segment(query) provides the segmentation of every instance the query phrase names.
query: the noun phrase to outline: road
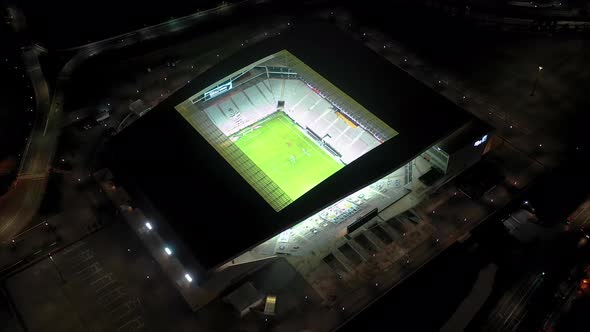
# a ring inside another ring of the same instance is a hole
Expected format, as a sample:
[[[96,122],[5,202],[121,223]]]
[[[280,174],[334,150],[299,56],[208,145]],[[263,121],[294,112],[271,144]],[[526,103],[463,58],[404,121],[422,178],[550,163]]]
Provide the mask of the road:
[[[75,69],[89,58],[108,50],[117,50],[144,41],[165,36],[169,34],[177,33],[190,27],[211,15],[225,15],[240,7],[248,5],[255,5],[261,1],[246,0],[235,4],[226,4],[204,11],[196,13],[114,37],[66,50],[75,52],[74,56],[65,64],[58,76],[53,95],[50,93],[48,84],[43,74],[38,56],[47,50],[35,44],[23,50],[23,60],[34,89],[37,109],[37,117],[21,162],[17,178],[11,189],[4,196],[0,197],[0,243],[7,243],[27,227],[36,214],[44,196],[61,128],[61,122],[63,99],[63,87]],[[23,31],[23,27],[14,23],[14,31]]]
[[[61,51],[82,51],[90,49],[100,49],[106,45],[122,43],[124,44],[139,41],[145,41],[168,34],[181,31],[191,27],[202,20],[208,18],[212,15],[228,15],[233,11],[242,7],[250,5],[254,5],[262,3],[267,1],[259,1],[246,0],[231,4],[226,3],[210,9],[196,12],[191,14],[154,25],[98,41],[75,47],[58,50]]]
[[[0,241],[4,242],[9,240],[17,234],[33,218],[41,203],[45,190],[58,132],[54,130],[59,113],[49,113],[50,95],[48,85],[44,77],[38,58],[40,50],[34,47],[23,50],[23,60],[34,89],[37,110],[39,114],[36,119],[23,156],[16,181],[10,191],[0,199]]]
[[[569,223],[574,227],[583,228],[587,228],[590,223],[590,199],[586,199],[568,218]]]
[[[533,295],[545,278],[545,273],[535,273],[526,277],[520,282],[516,284],[510,289],[505,292],[495,309],[489,314],[486,326],[481,331],[517,331],[520,324],[527,314],[527,307],[530,300]]]

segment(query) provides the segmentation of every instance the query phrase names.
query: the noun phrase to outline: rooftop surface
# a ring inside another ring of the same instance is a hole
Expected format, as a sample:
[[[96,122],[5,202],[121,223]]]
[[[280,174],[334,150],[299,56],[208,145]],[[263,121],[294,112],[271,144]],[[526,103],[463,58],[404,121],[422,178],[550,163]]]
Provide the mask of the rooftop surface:
[[[184,241],[205,269],[211,268],[258,244],[326,206],[380,178],[403,165],[471,120],[472,116],[343,32],[328,24],[311,22],[297,23],[289,31],[246,48],[226,59],[186,85],[116,137],[109,146],[109,162],[118,182],[122,182],[132,192],[142,192],[140,196],[154,206]],[[174,108],[182,102],[234,72],[281,50],[288,51],[396,131],[395,139],[386,141],[338,171],[277,213],[195,129]]]

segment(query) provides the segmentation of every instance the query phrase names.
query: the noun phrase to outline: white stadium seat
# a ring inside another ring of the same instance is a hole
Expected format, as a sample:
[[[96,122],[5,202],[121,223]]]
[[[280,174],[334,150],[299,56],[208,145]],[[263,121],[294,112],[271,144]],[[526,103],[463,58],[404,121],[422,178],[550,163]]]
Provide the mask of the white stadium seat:
[[[361,128],[352,126],[335,112],[332,105],[313,91],[302,81],[294,79],[281,79],[273,78],[260,81],[243,89],[236,90],[229,95],[224,96],[205,109],[206,113],[211,120],[225,135],[229,136],[247,126],[255,123],[276,111],[277,102],[281,100],[285,102],[284,112],[303,128],[308,127],[341,155],[340,159],[348,164],[381,143]]]

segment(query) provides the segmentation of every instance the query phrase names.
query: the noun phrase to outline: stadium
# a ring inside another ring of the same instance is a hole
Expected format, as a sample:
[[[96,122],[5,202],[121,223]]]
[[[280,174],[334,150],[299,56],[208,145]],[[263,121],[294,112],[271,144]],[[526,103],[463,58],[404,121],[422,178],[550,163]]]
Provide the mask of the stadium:
[[[309,22],[296,25],[288,31],[245,48],[218,63],[169,97],[148,113],[116,136],[109,144],[107,163],[113,175],[112,182],[125,188],[131,198],[130,205],[141,210],[167,244],[172,244],[184,271],[190,271],[192,287],[202,290],[220,273],[250,262],[285,255],[305,255],[321,246],[328,247],[344,235],[362,231],[365,224],[393,205],[408,201],[417,202],[479,160],[488,148],[491,128],[343,32],[328,24]],[[204,301],[190,300],[179,278],[171,276],[193,309],[202,308]],[[306,244],[294,244],[292,230],[300,228]],[[132,225],[142,237],[142,225]]]

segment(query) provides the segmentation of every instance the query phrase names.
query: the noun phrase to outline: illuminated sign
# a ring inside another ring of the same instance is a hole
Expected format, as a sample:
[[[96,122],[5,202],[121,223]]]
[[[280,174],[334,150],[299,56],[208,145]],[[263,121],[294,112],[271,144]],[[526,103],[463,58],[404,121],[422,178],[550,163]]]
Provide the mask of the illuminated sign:
[[[485,135],[480,139],[476,141],[475,141],[473,146],[476,147],[487,141],[488,137],[487,133],[486,135]]]
[[[221,85],[215,88],[204,93],[205,100],[208,100],[229,90],[233,87],[231,81],[229,82]]]

